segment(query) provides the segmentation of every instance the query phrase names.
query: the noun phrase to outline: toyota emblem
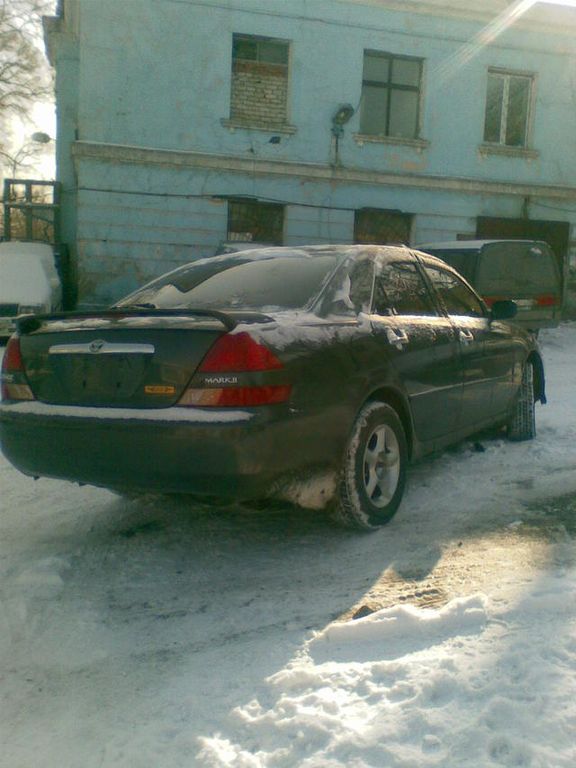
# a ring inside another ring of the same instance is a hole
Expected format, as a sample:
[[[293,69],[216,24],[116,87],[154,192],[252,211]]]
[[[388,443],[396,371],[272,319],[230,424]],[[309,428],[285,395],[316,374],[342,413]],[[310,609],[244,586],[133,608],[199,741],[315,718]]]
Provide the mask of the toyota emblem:
[[[89,351],[92,353],[97,353],[101,351],[105,344],[105,340],[100,339],[92,341],[89,345]]]

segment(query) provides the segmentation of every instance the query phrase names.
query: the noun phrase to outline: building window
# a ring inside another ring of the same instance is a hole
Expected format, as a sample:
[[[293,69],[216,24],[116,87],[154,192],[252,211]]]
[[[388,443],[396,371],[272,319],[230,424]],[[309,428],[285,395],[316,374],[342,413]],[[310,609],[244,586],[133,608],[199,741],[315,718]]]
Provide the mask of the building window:
[[[422,71],[422,59],[403,57],[371,51],[364,51],[364,59],[360,129],[362,134],[414,139],[418,137]]]
[[[230,120],[257,127],[278,126],[286,124],[288,119],[287,102],[288,98],[289,45],[288,41],[234,34],[233,40]]]
[[[514,147],[526,147],[528,142],[528,130],[533,84],[533,77],[529,75],[517,74],[491,70],[488,75],[484,137],[485,142]]]
[[[395,211],[389,211],[378,209],[367,208],[355,211],[354,237],[355,243],[372,244],[408,244],[410,239],[412,220],[412,215]]]
[[[284,209],[283,205],[240,200],[241,201],[228,201],[228,229],[227,240],[237,242],[250,242],[277,245],[281,245],[283,241]]]

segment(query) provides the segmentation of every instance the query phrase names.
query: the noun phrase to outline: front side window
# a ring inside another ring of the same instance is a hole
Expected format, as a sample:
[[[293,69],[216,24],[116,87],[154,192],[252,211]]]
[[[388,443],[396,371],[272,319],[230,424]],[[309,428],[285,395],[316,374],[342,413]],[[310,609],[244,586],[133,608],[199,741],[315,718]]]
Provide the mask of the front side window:
[[[227,240],[237,242],[250,242],[266,244],[281,245],[283,240],[284,206],[282,205],[252,201],[238,200],[240,201],[228,201],[228,227]]]
[[[364,57],[360,127],[361,134],[414,139],[419,135],[419,118],[422,72],[422,60],[365,50]]]
[[[288,41],[235,34],[233,38],[231,97],[230,116],[231,120],[256,127],[281,126],[288,121],[288,91],[289,45]]]
[[[528,143],[528,134],[529,116],[533,85],[533,77],[528,75],[510,73],[491,70],[488,75],[484,134],[484,141],[511,147],[526,147]]]
[[[382,315],[406,315],[415,316],[419,315],[430,316],[437,315],[427,287],[420,273],[413,263],[391,263],[383,266],[376,278],[374,304],[374,313]]]
[[[449,315],[480,317],[485,317],[485,311],[478,297],[454,274],[435,267],[425,266],[425,270]]]

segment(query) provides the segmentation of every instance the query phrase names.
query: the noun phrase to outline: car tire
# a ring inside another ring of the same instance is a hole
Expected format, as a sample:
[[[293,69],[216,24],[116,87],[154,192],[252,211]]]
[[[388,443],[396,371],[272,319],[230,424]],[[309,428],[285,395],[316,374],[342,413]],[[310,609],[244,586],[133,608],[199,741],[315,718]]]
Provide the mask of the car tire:
[[[405,487],[408,456],[406,437],[401,421],[392,407],[381,402],[370,402],[361,409],[354,424],[346,450],[333,511],[337,521],[347,527],[368,531],[376,530],[391,519],[399,507]]]
[[[523,441],[533,439],[536,435],[535,412],[534,383],[534,371],[532,363],[527,362],[524,367],[521,381],[513,414],[507,426],[507,434],[509,439],[513,441]]]

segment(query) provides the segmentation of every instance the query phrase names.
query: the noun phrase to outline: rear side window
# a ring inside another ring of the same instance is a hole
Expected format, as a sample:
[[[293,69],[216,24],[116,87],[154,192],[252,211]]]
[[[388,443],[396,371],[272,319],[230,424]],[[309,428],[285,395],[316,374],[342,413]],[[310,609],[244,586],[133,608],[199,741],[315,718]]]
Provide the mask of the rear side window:
[[[354,315],[360,312],[369,312],[371,306],[374,277],[374,265],[372,260],[367,258],[361,258],[357,260],[346,260],[342,266],[337,270],[328,287],[322,301],[321,314],[337,314]]]
[[[514,292],[518,291],[530,293],[555,292],[559,290],[559,279],[553,253],[544,245],[519,242],[515,243],[492,243],[484,247],[480,257],[476,282],[476,287],[483,295],[498,294],[502,292]]]
[[[429,316],[438,315],[424,280],[415,265],[411,263],[391,263],[383,266],[376,279],[374,305],[374,313],[382,315],[420,315]]]

